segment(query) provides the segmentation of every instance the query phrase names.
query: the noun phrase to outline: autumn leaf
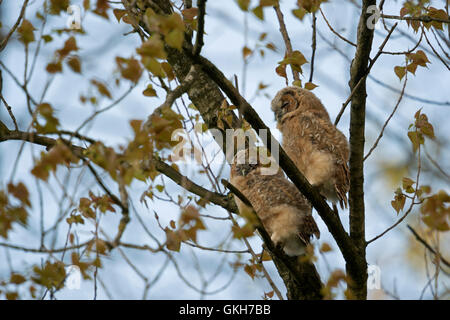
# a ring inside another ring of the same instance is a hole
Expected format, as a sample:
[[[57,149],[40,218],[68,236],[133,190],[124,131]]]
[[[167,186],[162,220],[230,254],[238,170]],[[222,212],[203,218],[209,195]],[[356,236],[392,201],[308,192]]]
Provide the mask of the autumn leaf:
[[[394,66],[394,71],[397,76],[401,81],[403,77],[404,77],[406,73],[406,69],[405,67],[397,66],[395,68]]]
[[[164,49],[164,43],[159,36],[155,35],[151,37],[141,45],[141,47],[136,50],[138,54],[142,56],[146,56],[154,58],[165,59],[167,58],[167,55]]]
[[[395,193],[394,201],[393,199],[391,202],[391,204],[394,209],[397,213],[398,214],[404,207],[406,201],[406,197],[405,196],[399,188]]]
[[[198,8],[193,7],[191,8],[190,8],[182,10],[182,14],[184,19],[189,20],[191,20],[195,18],[198,14]]]
[[[242,50],[242,52],[244,59],[245,59],[251,55],[253,51],[247,47],[245,45]]]
[[[127,11],[122,9],[115,9],[114,8],[113,13],[117,20],[117,22],[121,22],[120,21],[125,14],[126,16]]]
[[[171,31],[165,36],[165,41],[167,45],[176,49],[181,50],[184,39],[184,32],[185,31],[176,29]]]
[[[415,191],[415,189],[411,186],[416,183],[411,179],[406,177],[405,176],[402,180],[402,188],[406,191],[404,192],[410,193],[414,193]]]
[[[48,260],[42,268],[35,266],[33,269],[34,274],[31,278],[34,282],[47,288],[48,289],[58,289],[64,286],[64,280],[66,276],[65,268],[63,263],[59,261],[52,263]]]
[[[50,14],[55,15],[61,14],[60,13],[61,11],[66,12],[70,3],[70,0],[50,0]]]
[[[318,88],[318,86],[311,82],[307,82],[306,84],[305,82],[305,89],[310,90],[314,90],[317,86]]]
[[[264,17],[263,8],[264,7],[259,6],[255,7],[252,11],[252,12],[258,19],[263,20],[264,20]]]
[[[237,0],[238,5],[240,9],[244,11],[248,11],[250,3],[251,0]]]
[[[133,58],[126,59],[118,57],[117,56],[116,61],[118,66],[121,73],[122,77],[133,82],[133,83],[137,83],[139,80],[143,72],[140,64],[139,61]]]
[[[21,24],[17,31],[19,34],[19,40],[27,46],[28,46],[28,44],[35,41],[34,31],[35,29],[31,22],[25,19],[24,19]]]
[[[166,237],[166,245],[167,249],[172,251],[179,252],[181,246],[181,242],[180,238],[177,234],[177,233],[167,228],[165,229]]]
[[[39,133],[46,133],[53,132],[57,131],[57,129],[60,123],[59,124],[59,119],[54,116],[54,114],[53,109],[51,105],[47,103],[40,103],[36,108],[36,114],[41,118],[45,120],[45,123],[43,124],[38,120],[41,120],[37,118],[33,121],[33,125]]]
[[[51,74],[62,72],[62,65],[61,61],[56,61],[58,62],[53,62],[48,64],[46,67],[46,71]]]
[[[110,99],[112,99],[112,96],[106,84],[100,81],[101,80],[92,79],[91,82],[97,89],[102,96],[105,96],[109,98]]]
[[[420,145],[424,143],[424,139],[422,134],[419,132],[415,131],[411,131],[407,134],[411,142],[413,147],[413,151],[416,152],[418,149]]]
[[[96,4],[96,8],[92,11],[96,14],[106,19],[108,19],[107,11],[110,7],[109,2],[108,0],[97,0]]]
[[[16,185],[15,185],[11,183],[8,184],[8,193],[9,193],[19,200],[25,205],[29,207],[31,207],[31,203],[29,199],[29,193],[25,185],[21,182],[20,182]]]
[[[70,38],[66,40],[63,48],[59,50],[56,51],[60,58],[60,59],[64,59],[67,56],[73,51],[77,51],[78,49],[75,37],[71,36]]]
[[[292,10],[293,15],[298,18],[298,19],[302,21],[304,17],[307,13],[307,11],[303,8],[300,8]]]
[[[81,73],[81,61],[78,56],[72,56],[67,59],[67,63],[72,70],[76,73]]]
[[[324,242],[321,246],[320,248],[320,252],[324,253],[332,251],[332,249],[330,245],[328,243]]]
[[[156,91],[155,90],[151,84],[148,84],[147,88],[143,91],[143,95],[149,97],[156,97],[157,95]]]
[[[12,273],[9,281],[10,283],[18,285],[23,283],[27,281],[27,280],[23,275],[15,273]]]

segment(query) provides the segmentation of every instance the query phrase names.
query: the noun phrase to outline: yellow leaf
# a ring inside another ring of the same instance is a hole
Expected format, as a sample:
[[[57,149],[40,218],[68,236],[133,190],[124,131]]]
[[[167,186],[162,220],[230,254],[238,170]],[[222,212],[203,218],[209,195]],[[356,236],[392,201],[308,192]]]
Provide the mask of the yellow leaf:
[[[72,70],[77,73],[81,73],[81,62],[78,56],[72,56],[68,58],[67,63]]]
[[[149,97],[153,97],[157,96],[157,94],[155,90],[154,90],[152,85],[150,83],[144,91],[143,90],[143,95]]]
[[[25,19],[22,22],[21,26],[16,30],[19,34],[19,40],[27,46],[30,43],[35,41],[34,32],[33,32],[35,29],[31,22]]]
[[[398,76],[399,80],[401,80],[404,76],[406,73],[406,68],[404,67],[398,66],[397,65],[394,69],[395,74]]]
[[[305,89],[310,90],[312,90],[316,88],[317,86],[318,88],[318,86],[311,82],[307,82],[305,85]]]

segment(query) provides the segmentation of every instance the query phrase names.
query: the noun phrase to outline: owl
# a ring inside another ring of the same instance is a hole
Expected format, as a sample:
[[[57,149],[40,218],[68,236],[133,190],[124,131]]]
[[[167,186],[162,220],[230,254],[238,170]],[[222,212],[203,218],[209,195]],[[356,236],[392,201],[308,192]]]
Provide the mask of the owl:
[[[231,170],[230,181],[249,201],[275,245],[281,247],[286,254],[290,256],[298,256],[304,254],[306,245],[310,243],[310,239],[314,235],[319,239],[320,233],[311,213],[313,209],[307,200],[289,180],[287,180],[279,167],[276,172],[266,171],[267,164],[264,163],[259,156],[250,152],[251,149],[246,149],[238,152],[234,158]],[[241,213],[244,210],[249,209],[240,199],[235,196],[235,200]]]
[[[348,168],[349,148],[347,140],[343,133],[332,124],[328,113],[319,99],[310,91],[297,87],[286,87],[278,92],[272,101],[271,106],[277,122],[277,127],[282,133],[282,144],[283,148],[312,186],[316,187],[323,196],[334,204],[338,202],[342,208],[347,206],[347,193],[349,189],[349,172]]]

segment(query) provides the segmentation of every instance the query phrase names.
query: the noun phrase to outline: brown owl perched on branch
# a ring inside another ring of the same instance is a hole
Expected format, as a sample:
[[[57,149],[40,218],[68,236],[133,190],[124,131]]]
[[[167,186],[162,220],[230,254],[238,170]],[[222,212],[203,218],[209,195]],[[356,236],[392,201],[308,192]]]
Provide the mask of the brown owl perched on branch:
[[[317,188],[321,194],[333,203],[339,202],[341,207],[347,207],[347,193],[349,189],[349,172],[348,168],[349,150],[347,139],[332,123],[327,111],[319,99],[310,91],[297,87],[288,87],[279,91],[272,101],[272,106],[277,122],[277,128],[281,131],[283,138],[282,145],[288,155],[311,184]]]
[[[305,246],[310,243],[311,236],[314,235],[318,238],[320,237],[320,232],[311,214],[312,210],[311,206],[306,199],[290,181],[286,179],[280,169],[271,172],[266,170],[265,161],[260,161],[261,157],[246,149],[238,152],[234,158],[231,170],[231,174],[230,181],[249,201],[275,245],[282,247],[285,253],[290,256],[297,256],[305,253]],[[234,196],[240,212],[248,208],[240,199]]]

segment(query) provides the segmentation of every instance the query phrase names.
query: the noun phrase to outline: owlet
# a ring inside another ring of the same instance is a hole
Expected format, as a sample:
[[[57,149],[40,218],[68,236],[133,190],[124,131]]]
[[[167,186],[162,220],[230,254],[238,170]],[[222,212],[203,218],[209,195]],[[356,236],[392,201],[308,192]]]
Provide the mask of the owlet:
[[[349,189],[349,172],[348,168],[349,148],[347,140],[343,133],[332,124],[328,113],[319,99],[310,91],[297,87],[286,87],[278,92],[272,101],[272,107],[277,123],[277,128],[281,131],[283,139],[282,146],[289,156],[311,184],[316,187],[323,196],[334,203],[339,202],[341,207],[347,207],[347,193]]]
[[[312,210],[311,206],[307,200],[290,181],[285,178],[281,170],[267,170],[267,161],[261,161],[261,157],[254,152],[255,148],[250,148],[238,152],[234,158],[231,170],[231,174],[230,181],[249,201],[256,212],[262,223],[275,245],[280,246],[288,256],[296,256],[304,254],[306,245],[310,243],[310,239],[314,234],[318,239],[320,236],[320,232],[311,214]],[[236,202],[240,211],[249,209],[240,199],[235,196]]]

